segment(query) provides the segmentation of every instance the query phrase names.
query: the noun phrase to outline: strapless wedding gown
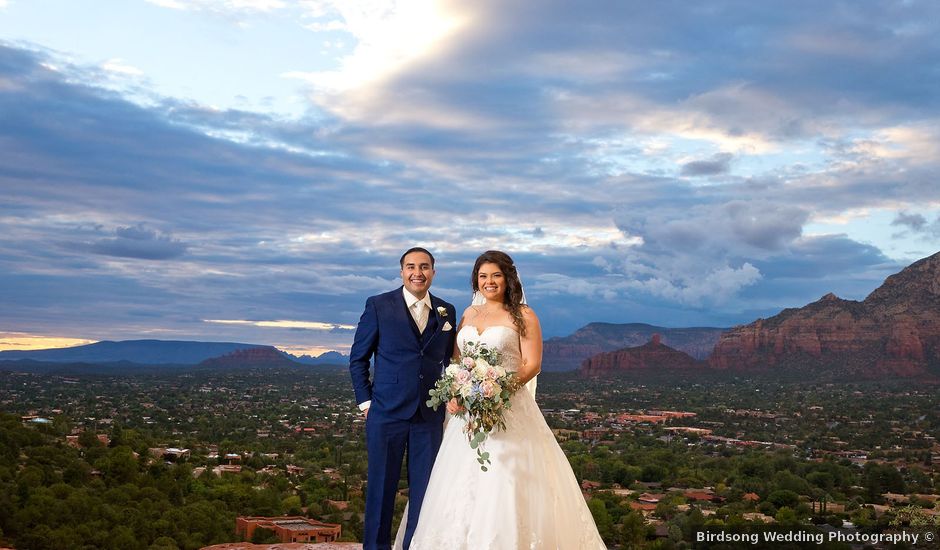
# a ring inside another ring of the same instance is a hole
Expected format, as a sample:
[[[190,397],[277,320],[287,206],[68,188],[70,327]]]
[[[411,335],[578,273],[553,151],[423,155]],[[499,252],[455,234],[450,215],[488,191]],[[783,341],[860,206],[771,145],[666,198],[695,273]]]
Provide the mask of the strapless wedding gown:
[[[512,396],[510,409],[505,413],[506,429],[489,434],[484,446],[492,462],[486,472],[481,471],[475,450],[471,449],[464,431],[465,421],[457,416],[450,417],[422,505],[421,514],[409,549],[416,550],[488,549],[492,550],[555,549],[571,550],[606,549],[568,461],[541,413],[531,392],[523,387]],[[461,347],[468,341],[482,342],[500,351],[506,370],[515,371],[521,362],[519,335],[514,329],[506,326],[489,327],[479,334],[475,327],[467,325],[457,334],[457,345]],[[398,531],[395,548],[402,548],[407,510]]]

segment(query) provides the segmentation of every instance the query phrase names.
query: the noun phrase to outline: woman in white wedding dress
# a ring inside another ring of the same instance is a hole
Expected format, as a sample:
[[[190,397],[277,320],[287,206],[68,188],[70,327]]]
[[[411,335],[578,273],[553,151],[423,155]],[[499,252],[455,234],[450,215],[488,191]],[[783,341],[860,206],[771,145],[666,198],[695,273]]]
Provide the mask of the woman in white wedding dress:
[[[456,416],[450,417],[431,476],[410,550],[473,549],[511,550],[524,549],[605,549],[604,545],[567,459],[554,437],[534,399],[534,379],[540,370],[542,347],[540,326],[535,314],[525,303],[522,287],[511,258],[500,251],[488,251],[479,257],[474,266],[471,284],[476,293],[474,303],[464,313],[457,336],[458,350],[467,342],[482,342],[500,351],[505,369],[515,371],[522,382],[528,384],[512,396],[510,409],[505,412],[506,430],[491,432],[484,445],[492,460],[487,472],[482,471],[475,450],[468,445],[464,420]],[[399,528],[395,549],[402,549],[407,511]],[[456,404],[452,402],[447,409],[454,413]]]

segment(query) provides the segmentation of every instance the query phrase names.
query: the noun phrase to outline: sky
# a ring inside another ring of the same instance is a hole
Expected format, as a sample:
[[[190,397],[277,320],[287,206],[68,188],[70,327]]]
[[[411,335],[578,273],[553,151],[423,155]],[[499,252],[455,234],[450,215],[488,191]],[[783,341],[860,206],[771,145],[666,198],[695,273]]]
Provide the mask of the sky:
[[[469,277],[474,257],[490,248],[511,254],[547,337],[567,335],[589,322],[641,322],[671,327],[736,325],[815,301],[828,292],[859,301],[906,264],[940,251],[940,3],[929,1],[760,2],[733,0],[640,2],[288,0],[0,0],[0,349],[29,349],[142,338],[266,343],[294,353],[347,352],[365,299],[400,285],[398,258],[410,245],[426,246],[437,256],[433,293],[463,309],[470,301]]]

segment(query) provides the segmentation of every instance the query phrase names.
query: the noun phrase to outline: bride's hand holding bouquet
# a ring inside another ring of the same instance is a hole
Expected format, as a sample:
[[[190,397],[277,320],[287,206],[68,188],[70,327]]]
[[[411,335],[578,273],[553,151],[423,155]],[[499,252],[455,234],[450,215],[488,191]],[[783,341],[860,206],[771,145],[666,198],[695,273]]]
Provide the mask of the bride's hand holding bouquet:
[[[451,362],[441,378],[429,393],[428,406],[436,409],[445,402],[450,413],[466,420],[466,432],[471,448],[476,449],[481,469],[487,472],[487,464],[491,463],[488,452],[483,450],[483,444],[491,431],[505,429],[504,411],[511,407],[510,398],[521,385],[515,374],[502,368],[500,354],[483,343],[467,342],[461,350],[461,358]]]

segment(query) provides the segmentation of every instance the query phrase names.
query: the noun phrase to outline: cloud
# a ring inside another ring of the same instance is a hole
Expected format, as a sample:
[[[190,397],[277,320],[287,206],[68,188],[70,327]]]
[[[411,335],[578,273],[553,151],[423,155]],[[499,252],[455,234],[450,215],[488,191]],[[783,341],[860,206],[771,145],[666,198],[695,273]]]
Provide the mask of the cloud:
[[[610,277],[599,279],[584,279],[556,273],[539,275],[531,289],[540,293],[550,295],[564,294],[594,300],[619,301],[624,297],[648,295],[681,305],[698,308],[708,305],[722,306],[743,288],[757,283],[762,277],[758,269],[749,263],[745,263],[739,267],[723,266],[710,271],[700,271],[684,277],[666,277],[656,276],[641,278]]]
[[[706,196],[696,200],[689,192],[688,205],[678,201],[676,205],[665,203],[653,208],[626,208],[618,215],[617,224],[625,234],[639,237],[644,243],[634,251],[649,251],[653,254],[671,255],[669,251],[685,251],[700,250],[713,256],[725,256],[732,253],[748,256],[757,255],[782,248],[800,236],[810,213],[801,207],[758,199],[736,199],[725,202],[716,201]],[[678,210],[683,210],[684,215],[679,215]]]
[[[324,22],[316,22],[305,25],[305,28],[315,32],[336,31],[350,31],[349,27],[345,22],[335,19]]]
[[[797,239],[786,249],[755,262],[758,268],[770,279],[826,281],[845,281],[849,279],[874,281],[879,281],[894,272],[899,270],[904,266],[889,258],[875,246],[857,242],[844,235],[829,235],[807,236]]]
[[[730,325],[829,293],[860,297],[913,257],[890,249],[865,221],[875,212],[889,212],[880,229],[895,219],[900,250],[922,249],[940,211],[937,152],[940,103],[932,83],[940,8],[932,3],[867,2],[848,12],[834,4],[788,4],[785,8],[740,0],[721,0],[696,7],[672,1],[635,5],[516,2],[434,3],[307,2],[153,1],[166,7],[235,18],[253,14],[273,29],[326,34],[351,45],[332,70],[275,65],[277,73],[309,83],[306,114],[290,119],[154,95],[142,77],[124,89],[104,89],[113,75],[97,61],[87,66],[38,46],[0,45],[0,182],[5,192],[0,214],[0,296],[5,306],[0,318],[42,335],[81,326],[89,339],[147,333],[252,341],[279,332],[251,323],[205,323],[204,319],[313,319],[329,325],[354,325],[367,295],[397,287],[399,253],[413,244],[429,246],[440,260],[434,291],[462,306],[468,302],[467,273],[476,254],[490,248],[507,249],[524,269],[527,292],[550,335],[567,333],[589,320]],[[283,345],[348,346],[348,334],[288,328]],[[840,217],[856,223],[831,230]]]
[[[351,107],[353,103],[344,101],[342,97],[369,83],[384,80],[417,60],[434,54],[435,49],[445,48],[447,40],[471,19],[468,6],[461,6],[456,3],[440,1],[416,2],[405,0],[396,0],[377,3],[373,0],[321,0],[302,4],[308,17],[329,19],[306,24],[306,28],[315,32],[344,31],[350,35],[355,44],[351,52],[340,60],[340,67],[335,70],[311,72],[291,71],[285,74],[288,78],[299,78],[309,81],[318,95],[329,94],[334,106],[344,104]]]
[[[343,330],[348,331],[356,329],[356,325],[344,325],[340,324],[306,321],[279,320],[271,321],[228,320],[208,319],[204,322],[209,323],[236,325],[242,325],[272,328],[300,329],[318,331],[330,331]]]
[[[186,252],[187,248],[186,244],[139,224],[138,226],[120,227],[114,230],[114,237],[103,238],[80,246],[96,254],[119,257],[152,260],[166,260],[178,258]]]
[[[102,68],[106,71],[128,76],[141,76],[144,74],[142,70],[127,64],[121,58],[113,58],[102,64]]]
[[[710,176],[728,173],[730,169],[730,163],[734,156],[727,153],[721,153],[712,156],[709,160],[705,160],[691,161],[683,165],[679,173],[684,176]]]
[[[903,211],[898,213],[895,219],[891,223],[892,226],[904,226],[916,231],[922,231],[927,225],[927,220],[921,214],[913,214]]]
[[[779,11],[740,2],[720,2],[700,10],[675,10],[673,4],[662,3],[627,12],[613,6],[595,9],[562,5],[540,6],[481,2],[449,43],[432,55],[420,58],[362,89],[350,89],[340,98],[317,95],[318,105],[351,121],[363,120],[387,128],[388,146],[414,158],[416,150],[407,148],[409,138],[429,127],[467,134],[468,130],[492,139],[465,150],[485,151],[497,159],[504,146],[500,136],[524,137],[515,147],[534,145],[532,135],[547,140],[576,133],[581,144],[585,133],[633,141],[659,135],[694,145],[708,156],[725,152],[765,155],[779,154],[803,140],[841,135],[860,127],[876,133],[902,119],[914,120],[930,108],[934,95],[922,84],[930,80],[919,61],[937,53],[921,20],[936,10],[921,3],[894,10],[881,3],[867,5],[857,19],[848,20],[833,7],[817,11],[792,5],[781,18]],[[832,53],[798,46],[809,36],[824,37],[831,26],[854,44],[865,43],[864,54],[848,62],[840,58],[833,78]],[[434,153],[450,157],[441,166],[462,166],[467,162],[443,147]],[[900,77],[893,82],[868,77],[883,69]],[[666,21],[674,33],[651,33]],[[369,134],[372,140],[384,141],[386,131]],[[894,36],[883,33],[883,27],[900,29]],[[533,159],[551,155],[529,149]]]
[[[721,304],[739,292],[742,288],[752,285],[761,279],[761,274],[758,269],[749,263],[745,263],[739,267],[724,266],[708,272],[697,273],[695,277],[687,277],[681,284],[669,279],[656,277],[630,284],[629,286],[646,291],[653,295],[682,304],[699,307],[706,303]]]

